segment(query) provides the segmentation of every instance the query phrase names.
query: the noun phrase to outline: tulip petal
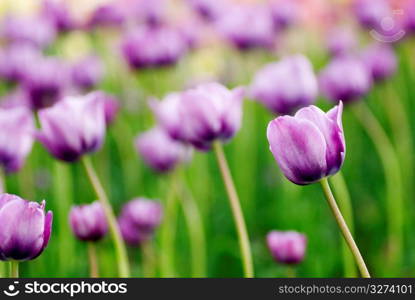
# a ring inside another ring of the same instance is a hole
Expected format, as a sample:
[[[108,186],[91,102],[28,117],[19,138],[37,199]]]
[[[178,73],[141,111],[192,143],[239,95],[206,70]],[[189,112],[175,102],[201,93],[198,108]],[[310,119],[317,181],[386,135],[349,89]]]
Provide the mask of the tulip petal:
[[[268,140],[270,144],[270,149],[283,172],[289,180],[297,184],[303,185],[315,182],[325,176],[326,166],[327,168],[325,155],[327,147],[323,136],[319,129],[311,122],[307,120],[298,119],[288,116],[284,116],[271,121],[268,126],[267,133]]]

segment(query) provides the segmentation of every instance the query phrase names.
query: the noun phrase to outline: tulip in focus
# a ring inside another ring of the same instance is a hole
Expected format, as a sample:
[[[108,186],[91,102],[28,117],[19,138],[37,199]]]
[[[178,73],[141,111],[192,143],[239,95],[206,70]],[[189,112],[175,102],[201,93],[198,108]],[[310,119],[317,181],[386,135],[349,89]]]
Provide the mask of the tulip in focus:
[[[305,254],[306,250],[307,240],[306,236],[300,233],[293,231],[271,231],[267,236],[267,244],[270,251],[275,260],[280,263],[287,264],[297,264],[303,261]]]
[[[311,106],[301,109],[293,116],[285,116],[279,117],[269,123],[267,131],[267,137],[270,145],[270,149],[283,173],[292,182],[299,185],[307,185],[318,181],[339,171],[343,163],[345,156],[346,148],[341,118],[342,118],[343,105],[341,101],[336,107],[325,113],[316,106]]]
[[[369,92],[372,85],[371,74],[361,60],[350,56],[335,57],[320,73],[319,77],[320,89],[326,98],[336,103],[341,100],[347,103],[359,100]]]
[[[183,144],[173,139],[160,127],[156,127],[139,135],[135,143],[137,151],[142,157],[146,164],[158,172],[167,172],[171,170],[188,156],[188,150]]]
[[[277,114],[290,114],[299,108],[312,104],[316,99],[318,92],[318,83],[311,64],[307,58],[301,55],[296,55],[285,58],[278,62],[269,64],[256,73],[255,77],[251,86],[251,93],[253,97],[263,103],[268,109]]]
[[[161,223],[163,212],[161,204],[156,201],[143,198],[136,198],[127,203],[123,208],[118,221],[119,222],[120,230],[125,241],[132,246],[137,246],[151,237],[157,226]]]
[[[397,68],[397,58],[394,52],[393,48],[384,43],[380,44],[374,44],[365,49],[362,54],[362,58],[363,62],[366,66],[371,74],[372,78],[375,82],[382,81],[392,76],[396,72]]]
[[[208,150],[214,140],[227,140],[234,136],[241,126],[242,112],[242,102],[245,91],[243,88],[237,88],[233,90],[229,90],[225,87],[217,83],[206,83],[180,93],[174,93],[169,95],[161,102],[152,102],[152,107],[160,124],[169,134],[172,138],[182,142],[191,144],[199,150]]]
[[[88,241],[95,242],[102,239],[106,234],[108,230],[108,225],[103,207],[99,202],[95,202],[88,205],[73,206],[70,212],[69,219],[70,225],[73,232],[77,238],[83,241]]]
[[[0,108],[0,164],[7,173],[17,172],[22,166],[26,158],[32,149],[33,139],[35,128],[34,120],[31,111],[23,106],[15,106],[17,107],[4,108]]]
[[[106,129],[105,118],[104,104],[101,98],[96,96],[93,92],[84,96],[72,97],[68,97],[60,101],[52,107],[39,111],[39,119],[41,126],[41,130],[37,136],[39,140],[46,148],[50,153],[58,159],[68,162],[72,162],[77,160],[83,155],[97,151],[103,143]]]
[[[9,194],[0,194],[0,222],[2,230],[0,232],[0,259],[6,261],[10,260],[19,261],[32,260],[40,255],[48,244],[50,238],[52,226],[52,211],[45,212],[45,200],[40,204],[24,200],[17,196]]]
[[[72,67],[71,73],[72,77],[73,84],[78,87],[82,89],[90,89],[97,85],[101,81],[104,72],[102,64],[98,57],[94,56],[88,56],[75,63]]]

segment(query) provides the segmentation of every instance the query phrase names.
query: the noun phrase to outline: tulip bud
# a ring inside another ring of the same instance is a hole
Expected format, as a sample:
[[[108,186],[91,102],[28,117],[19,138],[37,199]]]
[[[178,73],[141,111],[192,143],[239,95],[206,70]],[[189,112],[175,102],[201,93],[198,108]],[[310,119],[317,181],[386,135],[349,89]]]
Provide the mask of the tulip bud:
[[[341,119],[342,115],[343,105],[341,101],[338,106],[325,113],[316,106],[310,106],[299,110],[294,117],[290,116],[285,116],[279,117],[269,123],[267,131],[267,137],[270,145],[270,149],[283,173],[289,180],[296,184],[303,185],[310,184],[318,181],[327,176],[332,175],[339,171],[344,161],[346,148]]]
[[[270,251],[275,260],[280,263],[287,264],[297,264],[301,262],[304,258],[306,249],[307,240],[306,236],[297,232],[293,231],[271,231],[267,236],[267,244]]]
[[[251,89],[252,96],[257,99],[273,112],[277,114],[290,114],[299,108],[312,104],[316,99],[318,92],[318,83],[311,64],[307,58],[301,55],[296,55],[287,57],[280,61],[275,63],[269,64],[256,73]]]
[[[0,164],[7,173],[18,171],[22,166],[25,159],[32,149],[33,139],[33,135],[35,130],[35,126],[32,114],[28,109],[22,106],[16,106],[18,107],[0,108]]]
[[[73,232],[77,238],[83,241],[91,241],[95,242],[103,238],[106,234],[108,230],[108,225],[103,207],[99,202],[95,202],[89,205],[73,206],[70,212],[69,219],[71,228]]]
[[[128,219],[121,216],[118,220],[118,224],[120,229],[121,234],[125,242],[131,246],[135,247],[139,246],[144,242],[150,239],[152,235],[152,232],[148,232],[137,227],[128,220]]]
[[[328,33],[327,40],[327,47],[329,52],[331,56],[336,57],[336,56],[349,55],[356,46],[357,45],[356,38],[354,33],[351,29],[347,28],[334,28]]]
[[[148,231],[153,231],[160,223],[162,218],[163,212],[162,206],[159,202],[152,200],[144,198],[137,198],[132,200],[125,204],[122,210],[122,216],[130,221],[134,226],[138,227],[143,230]]]
[[[217,139],[226,140],[231,138],[240,128],[242,116],[242,101],[245,91],[243,88],[237,88],[231,91],[217,83],[202,84],[193,89],[190,89],[181,93],[170,94],[161,102],[152,102],[152,107],[160,124],[170,135],[174,139],[191,144],[200,150],[208,150],[212,142]]]
[[[372,82],[370,73],[363,63],[357,58],[343,56],[334,58],[320,73],[319,78],[320,87],[325,97],[336,103],[341,100],[347,103],[359,100],[369,92],[372,85]]]
[[[173,169],[176,165],[187,157],[188,152],[186,147],[179,142],[171,138],[164,130],[159,127],[157,127],[139,135],[135,143],[137,151],[143,158],[146,164],[158,172],[167,172]]]
[[[0,230],[0,260],[14,260],[21,261],[34,259],[41,254],[49,242],[52,225],[52,212],[48,211],[45,215],[45,200],[40,204],[24,200],[17,196],[8,194],[0,194],[0,222],[2,230]]]
[[[68,8],[63,1],[45,0],[42,7],[42,15],[52,23],[55,27],[58,32],[65,32],[74,29],[76,26],[75,21]]]
[[[50,153],[58,159],[68,162],[72,162],[78,160],[82,155],[96,151],[100,148],[104,141],[106,125],[105,124],[105,114],[103,101],[93,93],[84,96],[74,97],[68,97],[60,101],[52,107],[39,111],[39,120],[42,128],[37,137]]]
[[[149,28],[143,27],[137,28],[126,35],[122,43],[122,51],[125,59],[132,69],[156,68],[160,67],[174,65],[184,55],[187,50],[186,40],[178,30],[164,26],[158,26]]]
[[[98,57],[94,56],[88,56],[74,64],[71,71],[72,79],[74,85],[82,89],[89,89],[93,87],[98,84],[101,80],[103,76],[103,67]]]
[[[368,47],[362,54],[362,59],[364,63],[368,69],[374,81],[382,81],[393,75],[397,69],[397,58],[394,51],[391,47],[384,44],[375,44]]]
[[[375,0],[377,1],[369,0],[356,0],[354,4],[354,11],[358,20],[362,26],[371,29],[379,28],[379,26],[383,20],[391,15],[391,8],[387,0]]]

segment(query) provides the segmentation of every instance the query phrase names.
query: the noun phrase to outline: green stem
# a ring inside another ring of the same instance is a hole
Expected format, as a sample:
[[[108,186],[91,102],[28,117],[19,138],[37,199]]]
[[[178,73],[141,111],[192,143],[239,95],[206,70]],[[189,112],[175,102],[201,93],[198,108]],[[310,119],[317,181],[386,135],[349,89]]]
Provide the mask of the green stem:
[[[166,198],[165,209],[165,220],[162,226],[161,231],[161,244],[160,271],[162,277],[176,277],[175,266],[175,240],[176,236],[177,214],[176,179],[177,175],[174,171],[174,173],[170,174],[170,186],[168,190],[168,194]]]
[[[105,212],[109,226],[110,231],[113,241],[115,247],[118,266],[119,277],[129,277],[130,271],[129,272],[128,258],[126,248],[123,240],[121,236],[115,215],[110,204],[105,191],[101,184],[89,157],[85,155],[82,160],[83,165],[88,175],[88,177]]]
[[[88,253],[90,272],[90,278],[99,278],[99,268],[95,244],[92,242],[88,242],[87,249],[88,247]]]
[[[143,242],[142,247],[141,245],[142,256],[143,276],[146,278],[154,278],[156,274],[156,260],[155,251],[152,238],[148,240]]]
[[[200,214],[199,209],[188,189],[187,190],[183,184],[180,187],[181,190],[180,197],[190,241],[191,248],[192,270],[192,277],[201,278],[206,277],[206,248],[205,233],[203,225],[202,218]]]
[[[330,208],[341,231],[345,240],[351,251],[362,276],[362,277],[367,278],[371,278],[367,268],[362,256],[343,217],[338,207],[335,199],[331,191],[327,178],[323,178],[320,182],[325,196]]]
[[[402,182],[400,165],[394,148],[386,133],[378,121],[364,102],[351,107],[354,114],[371,139],[381,160],[384,172],[386,184],[387,218],[388,216],[388,238],[389,260],[390,268],[394,270],[398,269],[402,261],[402,251],[404,228],[404,202]]]
[[[71,262],[70,258],[74,257],[74,249],[70,239],[66,238],[71,235],[67,220],[67,216],[72,204],[73,195],[72,184],[72,176],[70,166],[63,163],[57,160],[54,161],[53,179],[54,181],[53,186],[54,198],[60,203],[57,207],[57,214],[58,228],[59,232],[58,237],[60,247],[58,256],[60,273],[63,276]]]
[[[215,142],[213,145],[218,164],[219,166],[228,196],[236,228],[238,234],[240,250],[242,258],[244,271],[244,277],[250,278],[254,277],[254,271],[251,250],[250,246],[248,233],[239,200],[233,180],[230,171],[222,146],[221,142]]]
[[[294,266],[292,266],[288,265],[286,268],[286,277],[289,278],[296,278],[296,270]]]
[[[19,278],[19,262],[17,261],[10,261],[10,276],[8,277],[13,278]]]
[[[353,210],[349,192],[345,181],[342,173],[338,171],[338,173],[330,178],[330,181],[334,187],[335,194],[338,201],[338,204],[347,224],[352,235],[354,233]],[[349,278],[356,277],[356,270],[353,257],[349,250],[346,242],[342,240],[342,249],[344,269],[344,276]]]

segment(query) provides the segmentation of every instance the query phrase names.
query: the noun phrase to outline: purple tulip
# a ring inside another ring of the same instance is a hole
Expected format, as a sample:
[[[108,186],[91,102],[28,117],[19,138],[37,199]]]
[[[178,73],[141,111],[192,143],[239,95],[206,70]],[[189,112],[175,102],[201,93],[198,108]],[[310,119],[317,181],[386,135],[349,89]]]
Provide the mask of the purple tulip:
[[[13,82],[21,82],[32,65],[35,62],[39,59],[41,55],[39,50],[31,45],[25,44],[12,44],[0,52],[0,77],[8,81]]]
[[[157,201],[152,200],[144,198],[135,198],[124,205],[121,215],[134,225],[142,230],[147,231],[153,231],[160,224],[162,219],[163,213],[162,205]]]
[[[0,36],[10,43],[27,43],[36,47],[43,48],[51,44],[54,40],[56,36],[56,32],[54,28],[51,23],[44,19],[37,17],[25,17],[8,16],[4,20],[0,27]]]
[[[99,58],[95,56],[89,56],[82,59],[73,65],[71,70],[72,80],[74,85],[82,89],[89,89],[93,87],[98,84],[101,80],[103,76],[104,71],[103,66]]]
[[[311,64],[307,58],[301,55],[293,55],[285,58],[278,62],[269,64],[256,73],[251,89],[251,93],[253,97],[263,103],[268,109],[277,114],[290,114],[299,108],[312,104],[316,99],[318,92],[318,83]]]
[[[26,71],[22,84],[26,91],[29,98],[32,109],[36,110],[48,107],[53,105],[61,98],[65,88],[66,88],[68,71],[66,64],[62,61],[58,59],[49,57],[43,57],[34,61],[33,60],[30,66]]]
[[[284,29],[294,24],[298,18],[299,12],[299,8],[298,3],[294,0],[270,0],[268,5],[271,12],[272,18],[274,25],[275,29],[279,30]]]
[[[180,31],[175,29],[164,26],[157,27],[140,27],[128,33],[124,38],[122,45],[122,51],[125,59],[132,69],[154,68],[173,65],[186,53],[187,49],[186,41]]]
[[[406,30],[412,33],[414,33],[415,31],[415,2],[410,0],[404,9],[405,14],[404,15],[404,26]]]
[[[105,124],[108,126],[113,122],[118,112],[120,107],[119,102],[115,97],[111,95],[101,91],[97,91],[90,93],[91,97],[96,97],[101,100],[104,106],[105,122]]]
[[[391,8],[387,0],[356,0],[354,4],[354,11],[357,18],[361,25],[367,28],[371,29],[378,28],[384,18],[391,15]]]
[[[359,100],[369,92],[372,85],[371,74],[364,64],[359,59],[349,56],[341,56],[333,59],[321,72],[319,76],[320,86],[322,93],[330,100],[336,103],[341,100],[347,103]]]
[[[274,46],[275,38],[275,33],[271,13],[265,7],[259,6],[238,5],[229,10],[226,14],[222,15],[217,22],[217,30],[233,45],[240,50],[249,50],[255,48],[264,48],[269,49]]]
[[[342,102],[337,106],[325,113],[315,106],[310,106],[299,110],[294,117],[290,116],[285,116],[279,117],[269,123],[267,131],[267,137],[270,145],[270,149],[279,166],[286,177],[295,184],[304,185],[310,184],[318,181],[325,177],[332,175],[339,171],[344,161],[346,148],[341,119],[343,108]]]
[[[382,81],[392,76],[396,72],[397,68],[397,58],[392,47],[391,47],[386,44],[382,44],[374,44],[365,49],[362,55],[363,64],[364,63],[368,69],[374,81]]]
[[[98,27],[119,27],[124,24],[125,18],[125,12],[123,8],[115,1],[111,3],[107,3],[97,7],[93,12],[90,17],[87,23],[87,28],[94,29]]]
[[[349,55],[357,45],[355,33],[351,29],[347,28],[337,28],[333,29],[329,31],[327,38],[327,47],[330,55],[335,57],[338,56]]]
[[[305,254],[307,242],[307,239],[305,235],[294,231],[271,231],[267,236],[267,244],[270,251],[275,260],[280,263],[287,264],[297,264],[303,261]]]
[[[181,93],[170,94],[161,102],[152,102],[152,107],[160,124],[170,135],[174,139],[191,144],[200,150],[208,150],[212,142],[217,139],[226,140],[231,138],[240,128],[242,115],[242,101],[245,89],[241,88],[237,88],[231,91],[225,87],[217,83],[202,84],[193,89],[188,90]]]
[[[143,198],[136,198],[126,204],[123,208],[121,215],[118,220],[121,233],[125,241],[132,246],[138,246],[152,236],[155,229],[161,222],[163,212],[161,204],[155,201]]]
[[[146,0],[133,0],[131,4],[133,6],[130,8],[132,16],[134,19],[151,27],[161,26],[166,18],[166,12],[167,0],[154,0],[150,1]]]
[[[45,200],[40,204],[24,200],[17,196],[8,194],[0,194],[0,224],[2,224],[2,229],[0,232],[0,259],[5,261],[10,260],[24,261],[25,260],[31,260],[39,256],[48,244],[50,238],[52,226],[52,212],[48,211],[45,215]]]
[[[51,108],[44,109],[39,111],[39,119],[42,129],[37,135],[38,139],[46,148],[50,153],[58,159],[68,162],[72,162],[78,160],[82,155],[97,151],[102,145],[104,140],[106,127],[105,120],[104,104],[101,98],[96,96],[93,92],[84,96],[74,97],[68,97],[60,101]]]
[[[44,0],[42,10],[42,15],[52,23],[55,27],[58,32],[66,32],[71,30],[76,27],[75,21],[68,8],[63,1],[49,0]]]
[[[212,22],[216,20],[223,14],[227,11],[228,6],[225,1],[209,0],[189,0],[187,1],[193,10],[204,20],[210,22]]]
[[[0,164],[7,173],[16,172],[22,167],[25,159],[32,149],[33,140],[33,136],[35,129],[35,125],[31,111],[21,105],[20,107],[0,108]]]
[[[90,241],[94,242],[102,239],[106,234],[108,230],[108,225],[103,207],[100,203],[96,201],[91,204],[87,205],[73,206],[70,212],[69,216],[69,220],[71,228],[73,232],[77,238],[83,241]]]
[[[177,164],[185,159],[188,152],[186,147],[178,141],[172,139],[164,130],[159,127],[156,127],[139,135],[135,143],[137,151],[142,157],[146,164],[158,172],[167,172],[173,169]]]

